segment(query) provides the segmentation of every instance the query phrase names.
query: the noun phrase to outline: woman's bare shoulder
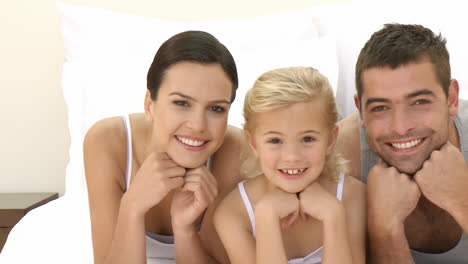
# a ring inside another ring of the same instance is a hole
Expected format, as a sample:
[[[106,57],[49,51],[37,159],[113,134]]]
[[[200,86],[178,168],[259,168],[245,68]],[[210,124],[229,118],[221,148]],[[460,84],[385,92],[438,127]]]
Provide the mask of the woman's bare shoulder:
[[[245,146],[245,141],[243,131],[236,127],[228,126],[223,143],[213,156],[212,163],[212,172],[217,179],[220,192],[224,192],[232,190],[238,182],[244,179],[243,178],[240,173],[240,169],[242,162],[242,151]]]
[[[114,152],[122,149],[126,151],[126,144],[121,143],[126,141],[126,135],[125,126],[121,117],[110,117],[97,121],[87,132],[84,141],[84,149],[86,154],[86,150],[91,151],[100,150],[98,151]]]
[[[223,143],[221,148],[219,149],[228,148],[237,148],[242,147],[245,141],[245,138],[243,130],[239,128],[234,126],[228,125]]]
[[[83,144],[83,150],[85,171],[89,189],[91,184],[93,184],[96,177],[101,178],[98,182],[102,182],[102,180],[108,181],[117,182],[121,189],[125,187],[124,177],[126,168],[126,154],[127,150],[126,139],[126,131],[125,126],[121,117],[111,117],[97,121],[87,132]],[[105,177],[105,175],[109,175],[109,177]]]
[[[106,150],[117,154],[122,151],[126,152],[126,146],[127,136],[126,127],[123,118],[119,116],[102,119],[96,122],[87,132],[84,142],[85,146],[90,147],[92,149],[97,148],[101,151]],[[132,142],[142,133],[144,133],[145,123],[143,113],[129,114],[129,120],[131,124]]]

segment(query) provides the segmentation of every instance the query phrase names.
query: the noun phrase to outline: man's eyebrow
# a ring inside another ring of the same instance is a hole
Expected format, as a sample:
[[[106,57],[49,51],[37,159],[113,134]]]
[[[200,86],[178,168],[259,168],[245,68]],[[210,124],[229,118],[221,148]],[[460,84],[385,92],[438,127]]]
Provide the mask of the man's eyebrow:
[[[426,95],[435,96],[434,92],[430,90],[426,89],[422,89],[420,90],[419,90],[415,92],[408,94],[407,97],[408,99],[416,97],[423,95]]]
[[[169,94],[169,96],[174,95],[180,96],[180,97],[194,101],[198,101],[196,99],[192,97],[179,92],[173,92]],[[227,100],[223,99],[218,99],[220,100],[214,100],[209,103],[220,104],[229,104],[231,103]]]
[[[416,91],[407,95],[406,98],[410,99],[411,98],[417,97],[422,95],[426,95],[435,96],[434,92],[428,89],[423,89]],[[380,98],[376,97],[378,98],[368,98],[365,104],[366,108],[371,104],[376,103],[386,103],[390,102],[390,100],[385,98]]]
[[[390,102],[390,100],[385,98],[368,98],[365,104],[366,109],[370,104],[377,103],[386,103]]]

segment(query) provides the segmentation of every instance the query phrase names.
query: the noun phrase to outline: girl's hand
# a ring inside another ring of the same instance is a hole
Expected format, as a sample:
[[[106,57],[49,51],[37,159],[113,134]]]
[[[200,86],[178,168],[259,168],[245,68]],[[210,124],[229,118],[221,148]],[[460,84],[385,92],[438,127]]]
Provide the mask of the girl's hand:
[[[299,194],[300,200],[300,207],[301,215],[305,220],[309,216],[313,217],[321,221],[325,221],[336,214],[340,210],[344,210],[342,205],[338,199],[334,196],[328,192],[317,182],[314,182],[308,186]]]
[[[217,182],[215,178],[205,166],[193,169],[189,169],[186,174],[183,186],[179,187],[174,194],[171,206],[171,219],[174,232],[184,230],[188,230],[194,226],[197,219],[214,200],[218,194]]]
[[[145,160],[139,169],[127,192],[125,194],[128,199],[130,197],[134,208],[141,214],[145,214],[148,210],[160,202],[170,191],[183,185],[186,172],[185,168],[181,167],[174,163],[172,159],[165,153],[151,153]]]
[[[260,200],[255,207],[256,214],[257,216],[257,212],[261,214],[273,214],[273,217],[276,217],[280,221],[283,228],[289,227],[296,219],[299,214],[299,209],[300,207],[299,200],[296,194],[288,193],[278,188],[274,188],[274,189],[266,193]]]

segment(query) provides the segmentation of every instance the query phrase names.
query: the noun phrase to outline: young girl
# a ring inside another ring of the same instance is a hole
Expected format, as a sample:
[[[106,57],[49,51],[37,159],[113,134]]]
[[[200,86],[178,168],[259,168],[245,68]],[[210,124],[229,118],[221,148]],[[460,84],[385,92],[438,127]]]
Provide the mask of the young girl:
[[[345,162],[333,151],[338,132],[336,125],[338,115],[332,90],[326,78],[313,68],[293,67],[274,70],[261,75],[247,94],[244,102],[245,132],[252,151],[260,166],[260,175],[242,182],[219,205],[215,214],[215,226],[232,263],[344,263],[365,263],[365,199],[364,186],[354,178],[345,176]]]
[[[186,31],[171,37],[158,50],[148,73],[148,83],[144,106],[145,112],[105,119],[98,122],[88,131],[84,144],[84,158],[89,197],[95,263],[174,263],[177,257],[177,263],[210,263],[227,259],[212,223],[214,209],[221,197],[234,188],[239,180],[241,130],[227,126],[228,111],[235,96],[238,83],[236,65],[228,49],[212,35],[199,31]]]

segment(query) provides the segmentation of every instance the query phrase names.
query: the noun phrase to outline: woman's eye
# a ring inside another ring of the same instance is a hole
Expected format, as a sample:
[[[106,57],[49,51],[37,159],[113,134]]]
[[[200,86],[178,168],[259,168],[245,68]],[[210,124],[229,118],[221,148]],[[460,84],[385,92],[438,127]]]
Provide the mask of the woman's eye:
[[[173,104],[180,106],[186,107],[190,105],[185,101],[181,100],[177,100],[173,102],[175,103]]]
[[[279,140],[281,139],[275,138],[268,140],[268,143],[277,144],[278,144],[282,141]]]
[[[211,112],[212,111],[218,113],[222,113],[226,111],[227,110],[223,107],[219,106],[212,106],[209,108]]]
[[[303,140],[305,142],[311,142],[315,141],[315,138],[308,136],[306,137],[304,137]]]

